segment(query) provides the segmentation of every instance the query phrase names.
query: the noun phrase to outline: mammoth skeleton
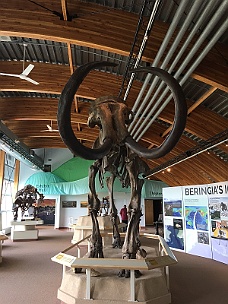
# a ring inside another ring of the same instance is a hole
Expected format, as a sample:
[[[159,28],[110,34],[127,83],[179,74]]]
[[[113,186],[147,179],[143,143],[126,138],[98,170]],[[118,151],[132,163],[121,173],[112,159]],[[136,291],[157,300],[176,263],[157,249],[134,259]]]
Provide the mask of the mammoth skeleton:
[[[134,73],[143,72],[154,74],[162,79],[170,88],[172,92],[175,106],[175,115],[172,129],[168,136],[159,147],[154,148],[150,150],[142,146],[132,138],[128,130],[128,126],[131,122],[133,114],[124,102],[112,96],[101,97],[91,102],[91,108],[88,120],[88,126],[92,128],[98,125],[99,131],[99,136],[95,142],[93,148],[89,148],[81,144],[74,134],[71,124],[71,107],[74,96],[83,80],[90,71],[96,68],[107,66],[117,66],[113,63],[104,61],[102,62],[94,62],[86,64],[76,69],[65,86],[60,97],[58,111],[58,126],[61,137],[63,141],[73,154],[77,155],[85,159],[96,160],[90,168],[89,177],[89,184],[90,192],[88,196],[88,204],[93,226],[92,232],[90,257],[103,257],[102,238],[99,229],[97,218],[100,207],[100,201],[97,195],[95,185],[95,178],[98,172],[101,182],[103,179],[104,173],[108,171],[112,174],[107,178],[107,186],[109,191],[110,203],[110,215],[113,222],[113,233],[114,241],[113,246],[122,247],[123,258],[136,258],[137,253],[143,253],[140,247],[139,232],[139,225],[141,214],[141,192],[144,181],[139,177],[149,171],[149,167],[142,158],[151,159],[159,158],[171,151],[178,141],[185,127],[187,112],[186,104],[183,92],[177,81],[169,74],[165,71],[158,68],[140,68],[133,70]],[[117,224],[117,210],[114,204],[113,195],[113,185],[115,178],[120,179],[123,187],[131,186],[131,198],[128,207],[129,220],[126,234],[123,246],[122,246]],[[129,276],[129,274],[123,270],[120,275],[125,276]]]

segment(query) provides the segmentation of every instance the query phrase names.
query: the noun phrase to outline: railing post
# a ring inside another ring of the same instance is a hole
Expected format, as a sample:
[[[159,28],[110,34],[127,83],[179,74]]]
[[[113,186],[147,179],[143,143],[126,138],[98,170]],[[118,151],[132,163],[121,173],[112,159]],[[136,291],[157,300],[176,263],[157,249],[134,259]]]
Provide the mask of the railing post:
[[[77,257],[80,258],[81,258],[81,250],[80,246],[77,246],[77,253],[78,251]]]
[[[86,299],[91,299],[91,270],[92,269],[88,268],[86,270]]]
[[[135,270],[130,270],[130,301],[133,301],[134,303],[135,299]]]
[[[63,265],[63,268],[62,277],[63,279],[66,271],[66,265]]]
[[[167,287],[170,292],[170,288],[169,275],[169,266],[167,266],[165,267],[166,273],[166,277]]]
[[[90,252],[90,242],[91,241],[87,240],[87,251]]]

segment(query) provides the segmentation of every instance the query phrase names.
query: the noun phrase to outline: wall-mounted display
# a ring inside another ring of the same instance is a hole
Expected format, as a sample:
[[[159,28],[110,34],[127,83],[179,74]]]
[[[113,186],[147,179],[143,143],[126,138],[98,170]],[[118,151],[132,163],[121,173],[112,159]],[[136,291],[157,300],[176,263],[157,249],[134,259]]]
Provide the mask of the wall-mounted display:
[[[75,201],[62,201],[62,208],[73,208],[77,207],[77,202]]]
[[[228,264],[228,182],[222,182],[205,185],[195,185],[167,188],[163,188],[164,231],[164,237],[169,246],[176,250],[183,250],[188,253],[208,258],[212,258],[218,261]]]
[[[164,215],[163,219],[164,225],[164,236],[165,240],[169,246],[174,249],[183,251],[185,247],[183,220],[183,211],[182,190],[178,187],[174,187],[170,188],[163,188],[163,203]]]
[[[80,203],[80,207],[83,208],[87,208],[88,206],[88,202],[86,201],[81,201]]]
[[[44,199],[42,203],[40,204],[39,205],[37,213],[37,217],[44,221],[44,225],[54,225],[55,223],[55,208],[56,200],[54,199]]]

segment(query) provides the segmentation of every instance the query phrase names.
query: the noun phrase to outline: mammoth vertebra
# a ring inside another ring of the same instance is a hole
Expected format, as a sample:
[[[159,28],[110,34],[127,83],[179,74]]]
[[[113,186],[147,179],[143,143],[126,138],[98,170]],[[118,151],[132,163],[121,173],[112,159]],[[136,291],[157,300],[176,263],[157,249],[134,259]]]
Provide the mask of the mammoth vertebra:
[[[187,108],[183,92],[177,81],[167,72],[158,68],[151,67],[147,68],[140,68],[133,70],[134,73],[145,72],[153,74],[161,78],[170,88],[172,92],[175,106],[175,113],[173,126],[171,132],[160,146],[150,150],[142,146],[132,138],[127,127],[130,124],[133,114],[124,102],[112,96],[101,97],[92,102],[91,111],[88,120],[88,127],[98,126],[100,130],[99,137],[94,144],[93,148],[89,148],[81,144],[74,134],[71,124],[71,107],[73,98],[86,75],[93,69],[108,66],[116,66],[116,63],[106,62],[93,62],[84,65],[76,69],[65,86],[60,97],[58,112],[58,125],[60,134],[65,144],[74,154],[86,159],[91,159],[96,160],[90,169],[89,178],[90,193],[88,197],[89,208],[92,219],[93,226],[90,257],[103,257],[102,244],[101,236],[99,230],[97,216],[100,206],[100,202],[97,196],[95,186],[95,176],[99,172],[102,176],[106,170],[112,173],[108,179],[107,184],[109,191],[111,215],[114,226],[114,234],[115,246],[121,246],[120,237],[116,221],[117,215],[117,210],[113,201],[113,183],[115,178],[119,178],[123,186],[131,185],[131,199],[128,207],[129,221],[128,227],[122,251],[124,258],[135,258],[140,246],[140,242],[138,237],[139,225],[141,214],[141,191],[143,184],[143,179],[138,179],[138,175],[149,171],[149,167],[140,157],[151,159],[162,157],[172,150],[177,143],[185,127],[187,114]]]

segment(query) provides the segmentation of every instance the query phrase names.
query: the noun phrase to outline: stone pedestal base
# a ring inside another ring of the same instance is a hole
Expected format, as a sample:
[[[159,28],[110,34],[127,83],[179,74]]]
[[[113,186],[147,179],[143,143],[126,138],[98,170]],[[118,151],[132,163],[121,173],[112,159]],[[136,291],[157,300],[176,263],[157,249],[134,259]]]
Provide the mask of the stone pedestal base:
[[[106,304],[130,304],[130,291],[129,280],[131,279],[119,278],[114,274],[111,276],[96,277],[91,279],[92,297],[93,303]],[[136,280],[135,289],[136,287],[136,301],[141,304],[167,304],[171,303],[171,295],[167,289],[166,284],[163,277],[157,274],[151,272]],[[58,299],[67,304],[80,304],[91,303],[91,299],[85,299],[86,285],[86,280],[85,275],[76,275],[71,272],[66,272],[62,284],[58,291]]]
[[[11,240],[15,241],[16,240],[29,240],[38,239],[38,230],[36,229],[32,230],[18,231],[12,230],[11,233]]]
[[[93,303],[100,304],[122,304],[129,303],[130,295],[130,278],[122,278],[118,277],[118,270],[99,269],[100,276],[91,278],[91,298]],[[171,303],[171,295],[168,289],[163,269],[158,268],[148,271],[142,271],[142,277],[135,279],[135,297],[136,301],[142,304],[167,304]],[[72,268],[63,273],[63,277],[61,285],[58,291],[58,299],[67,304],[78,304],[91,303],[91,299],[86,299],[86,274],[84,273],[74,274]],[[106,257],[120,258],[122,254],[120,249],[115,249],[111,248],[105,248],[104,254]],[[156,256],[155,248],[146,248],[144,247],[148,254],[148,256]]]
[[[81,240],[92,233],[92,221],[90,216],[82,216],[78,218],[77,223],[73,225],[74,233],[72,241],[73,245],[74,244]],[[102,233],[103,235],[103,233],[107,234],[113,230],[111,221],[110,216],[99,216],[97,218],[99,225],[101,234]],[[112,236],[103,236],[103,244],[104,246],[111,245],[112,241]],[[86,243],[80,243],[84,245]]]

